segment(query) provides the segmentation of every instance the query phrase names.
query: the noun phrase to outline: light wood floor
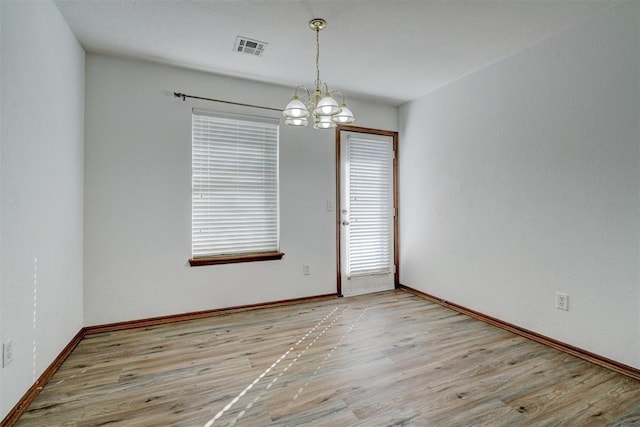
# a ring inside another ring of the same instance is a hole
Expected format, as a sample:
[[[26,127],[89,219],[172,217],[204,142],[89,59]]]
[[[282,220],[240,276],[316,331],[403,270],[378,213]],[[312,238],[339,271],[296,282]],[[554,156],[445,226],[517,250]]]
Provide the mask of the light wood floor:
[[[358,426],[406,425],[425,426],[602,426],[640,425],[640,382],[496,328],[421,299],[403,291],[392,291],[378,294],[239,313],[155,327],[86,336],[16,425],[21,426],[226,426],[305,425]]]

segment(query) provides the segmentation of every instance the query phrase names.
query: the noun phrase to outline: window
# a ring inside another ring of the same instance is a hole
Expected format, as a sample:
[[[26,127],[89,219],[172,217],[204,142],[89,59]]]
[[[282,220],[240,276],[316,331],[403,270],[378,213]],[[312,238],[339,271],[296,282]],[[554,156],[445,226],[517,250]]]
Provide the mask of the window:
[[[194,110],[192,116],[192,254],[191,265],[202,265],[276,259],[280,259],[283,255],[279,250],[278,143],[279,128],[277,119],[225,115]]]

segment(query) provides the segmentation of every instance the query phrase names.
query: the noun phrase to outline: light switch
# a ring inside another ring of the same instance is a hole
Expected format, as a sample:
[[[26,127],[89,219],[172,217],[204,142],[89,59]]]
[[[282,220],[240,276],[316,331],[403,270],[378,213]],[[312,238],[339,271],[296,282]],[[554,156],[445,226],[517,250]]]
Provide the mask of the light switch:
[[[330,199],[328,200],[327,201],[327,211],[329,212],[333,212],[335,209],[335,201]]]

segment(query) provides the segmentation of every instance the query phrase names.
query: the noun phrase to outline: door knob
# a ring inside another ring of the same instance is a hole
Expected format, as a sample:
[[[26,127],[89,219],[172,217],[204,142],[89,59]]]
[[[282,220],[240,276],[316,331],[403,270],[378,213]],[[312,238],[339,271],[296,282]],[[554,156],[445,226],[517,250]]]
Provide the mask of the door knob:
[[[347,226],[351,223],[350,222],[346,220],[343,220],[342,223],[342,225]]]

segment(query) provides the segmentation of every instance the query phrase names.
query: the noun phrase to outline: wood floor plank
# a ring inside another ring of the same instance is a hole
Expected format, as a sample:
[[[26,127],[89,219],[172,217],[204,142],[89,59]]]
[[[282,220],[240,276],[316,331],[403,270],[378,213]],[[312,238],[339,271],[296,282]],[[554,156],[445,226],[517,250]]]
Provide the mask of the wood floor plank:
[[[86,336],[19,420],[17,426],[203,426],[212,420],[214,426],[287,426],[312,425],[359,426],[567,426],[640,426],[640,382],[523,338],[398,290],[368,295],[236,313],[164,325]]]

